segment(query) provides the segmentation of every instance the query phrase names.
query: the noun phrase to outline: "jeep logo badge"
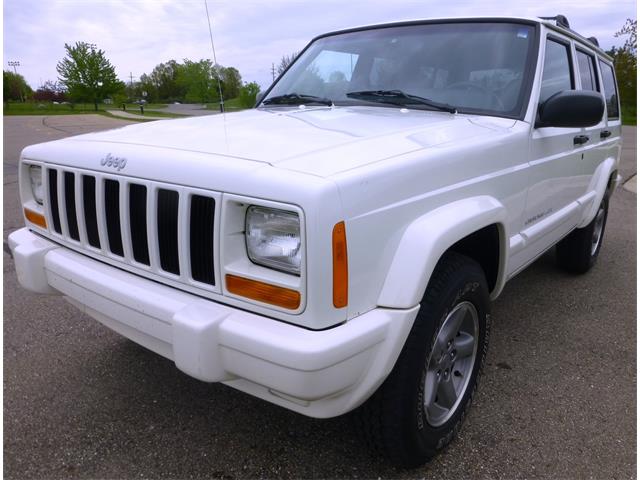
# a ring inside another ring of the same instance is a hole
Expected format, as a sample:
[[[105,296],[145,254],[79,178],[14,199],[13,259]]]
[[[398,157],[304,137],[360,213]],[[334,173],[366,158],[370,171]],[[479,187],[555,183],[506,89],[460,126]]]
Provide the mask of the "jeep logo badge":
[[[127,162],[126,158],[113,156],[110,152],[106,156],[101,159],[100,163],[102,166],[113,167],[119,171],[125,168]]]

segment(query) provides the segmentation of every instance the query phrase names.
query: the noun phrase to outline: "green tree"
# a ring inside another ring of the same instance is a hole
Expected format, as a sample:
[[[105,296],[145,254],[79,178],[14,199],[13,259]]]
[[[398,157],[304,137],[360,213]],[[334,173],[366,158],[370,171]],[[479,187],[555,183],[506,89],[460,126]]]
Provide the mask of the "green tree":
[[[151,77],[146,74],[141,74],[139,83],[141,91],[141,95],[149,102],[156,102],[158,99],[158,90]],[[146,92],[146,96],[144,95]]]
[[[259,85],[255,82],[246,83],[246,84],[240,88],[239,97],[239,101],[242,107],[248,108],[252,108],[256,103],[256,99],[260,91]]]
[[[242,80],[240,72],[236,68],[232,67],[221,67],[221,80],[222,84],[223,96],[225,100],[235,98],[239,96],[242,86]]]
[[[158,64],[152,71],[149,76],[157,91],[157,97],[161,100],[170,101],[183,100],[185,93],[184,87],[179,82],[179,77],[182,66],[176,60],[169,60],[168,62]]]
[[[33,91],[22,75],[9,71],[3,71],[3,95],[5,101],[13,100],[16,101],[23,101],[27,98],[31,98]]]
[[[116,76],[115,69],[105,56],[105,52],[94,45],[83,42],[78,42],[74,45],[65,44],[67,56],[57,64],[57,70],[61,81],[65,86],[71,98],[75,100],[92,102],[96,111],[99,102],[122,89],[126,86]]]
[[[629,35],[625,42],[623,48],[629,51],[632,55],[637,56],[637,20],[633,20],[628,18],[625,24],[621,29],[621,30],[615,33],[615,37],[621,37],[619,36]]]
[[[185,90],[184,100],[188,102],[199,102],[204,103],[218,96],[216,92],[217,84],[214,78],[212,64],[211,60],[201,60],[196,62],[185,59],[182,68],[178,69],[177,83]]]
[[[614,35],[617,37],[627,36],[623,47],[613,47],[608,53],[613,57],[620,94],[620,100],[623,107],[630,107],[635,108],[637,96],[637,20],[627,19],[625,25]]]

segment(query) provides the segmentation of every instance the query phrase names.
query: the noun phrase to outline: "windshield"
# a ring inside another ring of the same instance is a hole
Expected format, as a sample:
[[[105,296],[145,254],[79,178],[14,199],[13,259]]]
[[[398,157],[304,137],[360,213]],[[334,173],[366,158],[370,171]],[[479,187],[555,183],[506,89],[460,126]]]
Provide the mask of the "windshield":
[[[519,118],[528,87],[527,65],[534,61],[534,26],[525,24],[463,22],[459,23],[424,24],[369,29],[334,35],[318,39],[304,51],[263,100],[264,106],[313,104],[403,106],[413,108],[478,113]]]

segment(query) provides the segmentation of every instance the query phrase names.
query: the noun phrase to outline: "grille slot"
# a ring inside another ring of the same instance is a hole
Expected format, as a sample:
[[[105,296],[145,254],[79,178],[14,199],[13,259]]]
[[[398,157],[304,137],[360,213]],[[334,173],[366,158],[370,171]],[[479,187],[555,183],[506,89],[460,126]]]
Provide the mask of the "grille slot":
[[[190,217],[190,257],[192,278],[197,281],[211,285],[215,285],[214,264],[214,224],[215,202],[213,198],[197,195],[191,196]]]
[[[118,181],[107,179],[104,184],[104,194],[106,221],[109,247],[112,253],[120,256],[124,256],[120,222],[120,202],[119,197],[120,185]]]
[[[62,233],[61,226],[59,210],[58,194],[57,177],[57,170],[51,170],[50,168],[48,177],[49,179],[49,197],[54,230],[60,234]]]
[[[100,247],[100,242],[97,219],[96,202],[96,181],[94,176],[82,175],[83,191],[83,198],[84,216],[88,243],[92,246],[99,249]]]
[[[146,202],[147,196],[147,189],[144,185],[134,184],[129,184],[129,212],[131,240],[134,259],[138,262],[143,264],[150,265],[147,235],[147,225],[146,221],[147,211],[147,206]]]
[[[69,231],[69,236],[76,241],[80,241],[78,226],[76,211],[75,186],[75,175],[70,172],[64,172],[64,184],[65,202],[67,223]]]
[[[158,244],[161,268],[166,271],[174,274],[179,275],[180,271],[178,251],[178,216],[179,196],[177,191],[163,189],[159,189],[157,199],[157,218]]]

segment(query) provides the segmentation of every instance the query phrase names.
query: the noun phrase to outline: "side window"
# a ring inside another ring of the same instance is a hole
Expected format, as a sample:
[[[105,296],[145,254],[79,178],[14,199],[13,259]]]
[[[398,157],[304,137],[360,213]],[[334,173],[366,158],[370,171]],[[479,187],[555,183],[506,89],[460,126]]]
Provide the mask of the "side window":
[[[580,78],[581,80],[582,90],[599,91],[596,72],[595,57],[577,49],[577,58]]]
[[[550,97],[556,93],[565,90],[569,90],[573,88],[573,84],[570,63],[570,54],[568,46],[551,39],[547,39],[546,44],[545,57],[540,98],[540,103],[544,102]]]
[[[613,68],[611,65],[600,60],[600,66],[606,103],[607,113],[608,118],[610,119],[619,117],[618,102],[618,97],[617,90]]]

